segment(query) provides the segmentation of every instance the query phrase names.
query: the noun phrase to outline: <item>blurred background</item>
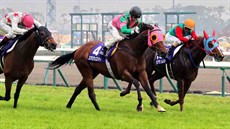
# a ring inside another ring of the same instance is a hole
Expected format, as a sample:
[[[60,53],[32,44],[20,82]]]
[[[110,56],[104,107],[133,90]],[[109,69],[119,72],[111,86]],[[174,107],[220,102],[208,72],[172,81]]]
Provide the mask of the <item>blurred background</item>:
[[[210,35],[213,30],[216,30],[217,37],[223,47],[224,51],[230,51],[230,0],[182,0],[66,0],[39,0],[35,1],[27,0],[0,0],[0,17],[4,16],[5,13],[15,11],[26,12],[30,13],[40,22],[51,30],[60,44],[59,47],[73,47],[81,45],[90,40],[107,40],[109,37],[106,28],[107,23],[117,14],[126,12],[133,6],[139,6],[144,13],[152,13],[152,15],[144,15],[142,19],[144,22],[158,24],[163,31],[165,32],[179,22],[179,23],[183,22],[186,18],[191,18],[195,20],[196,24],[196,31],[198,35],[203,35],[203,30],[206,30]],[[175,15],[168,15],[166,20],[165,12],[175,12]],[[112,13],[103,17],[102,13]],[[178,20],[177,12],[186,14],[180,14]]]

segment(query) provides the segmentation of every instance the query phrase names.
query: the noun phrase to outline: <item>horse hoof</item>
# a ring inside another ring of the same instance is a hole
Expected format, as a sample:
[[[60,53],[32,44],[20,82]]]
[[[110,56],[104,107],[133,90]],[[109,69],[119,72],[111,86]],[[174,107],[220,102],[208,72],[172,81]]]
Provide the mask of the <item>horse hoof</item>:
[[[153,102],[150,102],[150,106],[154,106]]]
[[[5,97],[0,96],[0,100],[5,100]]]
[[[67,106],[65,107],[70,109],[72,107],[67,105]]]
[[[124,95],[129,94],[124,91],[123,90],[120,94],[121,97],[126,96]]]
[[[138,112],[143,112],[144,107],[142,106],[144,105],[139,106],[139,104],[136,109],[137,109]]]
[[[171,105],[171,100],[167,99],[165,99],[164,102]]]
[[[162,107],[159,105],[157,107],[158,112],[166,112],[166,110]]]

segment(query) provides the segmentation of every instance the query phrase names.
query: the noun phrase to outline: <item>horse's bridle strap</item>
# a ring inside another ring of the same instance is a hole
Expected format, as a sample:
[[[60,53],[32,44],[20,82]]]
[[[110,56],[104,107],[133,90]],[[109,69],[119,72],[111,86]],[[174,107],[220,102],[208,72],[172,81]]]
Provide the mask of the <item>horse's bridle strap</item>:
[[[42,46],[44,46],[44,43],[50,39],[51,38],[53,38],[51,36],[45,37],[47,38],[43,40],[39,34],[37,30],[36,33],[36,37],[37,37],[39,41],[37,42]]]

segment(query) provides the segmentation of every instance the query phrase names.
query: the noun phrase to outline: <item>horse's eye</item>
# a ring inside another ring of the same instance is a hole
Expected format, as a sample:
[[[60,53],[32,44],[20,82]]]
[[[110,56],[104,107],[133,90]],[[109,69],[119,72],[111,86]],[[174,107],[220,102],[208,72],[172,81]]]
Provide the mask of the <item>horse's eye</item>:
[[[45,36],[45,33],[44,32],[40,32],[39,34],[41,37]]]
[[[212,42],[209,42],[208,45],[209,48],[212,48],[214,46]]]

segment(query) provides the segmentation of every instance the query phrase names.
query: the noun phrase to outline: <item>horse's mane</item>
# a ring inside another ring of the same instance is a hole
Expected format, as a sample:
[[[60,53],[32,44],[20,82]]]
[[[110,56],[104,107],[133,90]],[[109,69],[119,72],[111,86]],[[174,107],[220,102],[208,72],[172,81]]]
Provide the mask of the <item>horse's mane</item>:
[[[193,47],[195,44],[203,43],[203,38],[205,37],[201,36],[198,36],[198,40],[189,40],[188,43],[189,46],[187,47]],[[202,45],[204,44],[200,44]]]
[[[141,23],[140,27],[141,25],[140,29],[140,33],[148,29],[153,29],[155,28],[151,25],[146,23]]]
[[[33,28],[29,30],[25,33],[24,34],[19,36],[19,42],[24,40],[28,38],[32,33],[38,29],[37,27],[33,27]]]
[[[130,39],[133,39],[138,36],[140,33],[144,31],[148,29],[153,29],[155,28],[151,25],[146,23],[140,23],[141,28],[140,26],[140,32],[139,34],[137,33],[136,33],[132,35],[127,36],[129,40]]]

